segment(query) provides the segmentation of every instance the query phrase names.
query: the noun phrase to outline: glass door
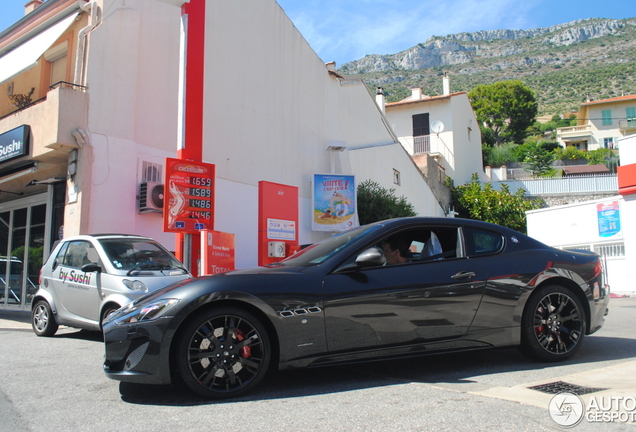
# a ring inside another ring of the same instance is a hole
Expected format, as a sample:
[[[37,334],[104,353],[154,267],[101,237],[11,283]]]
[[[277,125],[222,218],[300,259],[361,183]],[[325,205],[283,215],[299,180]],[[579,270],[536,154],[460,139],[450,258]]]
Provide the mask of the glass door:
[[[34,197],[3,204],[0,210],[0,306],[29,306],[38,286],[39,272],[43,262],[47,236],[46,221],[46,196],[42,197]],[[15,208],[7,209],[11,203]]]

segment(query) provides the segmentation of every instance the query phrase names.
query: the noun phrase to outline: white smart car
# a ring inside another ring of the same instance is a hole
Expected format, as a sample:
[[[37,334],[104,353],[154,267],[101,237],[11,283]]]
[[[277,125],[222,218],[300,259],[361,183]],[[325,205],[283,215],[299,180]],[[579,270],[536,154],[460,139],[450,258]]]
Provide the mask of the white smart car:
[[[110,314],[124,305],[145,294],[179,281],[192,278],[187,269],[167,250],[153,239],[141,236],[117,234],[104,234],[100,235],[82,235],[63,239],[56,246],[40,272],[40,284],[32,302],[32,327],[37,336],[53,336],[60,325],[90,330],[101,330],[101,323]]]

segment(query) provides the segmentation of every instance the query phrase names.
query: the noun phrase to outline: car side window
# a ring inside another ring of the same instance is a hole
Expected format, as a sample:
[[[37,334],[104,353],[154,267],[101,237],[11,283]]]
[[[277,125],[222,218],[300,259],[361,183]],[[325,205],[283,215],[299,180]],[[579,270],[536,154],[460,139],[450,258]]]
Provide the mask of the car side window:
[[[58,257],[60,264],[71,267],[80,268],[87,264],[99,264],[99,257],[97,252],[90,242],[82,241],[74,241],[68,243],[68,247],[66,248],[66,252],[60,261],[61,251]]]
[[[423,227],[421,228],[411,229],[395,233],[387,237],[378,245],[384,252],[387,258],[387,265],[398,264],[413,262],[431,261],[461,257],[462,253],[459,241],[458,230],[452,227]]]
[[[68,242],[64,242],[60,248],[58,253],[53,262],[52,270],[55,270],[58,266],[59,265],[65,265],[65,257],[67,250],[68,246]]]
[[[463,230],[466,247],[467,256],[470,257],[488,255],[497,253],[502,250],[504,243],[504,239],[502,235],[497,232],[474,228],[465,227]]]

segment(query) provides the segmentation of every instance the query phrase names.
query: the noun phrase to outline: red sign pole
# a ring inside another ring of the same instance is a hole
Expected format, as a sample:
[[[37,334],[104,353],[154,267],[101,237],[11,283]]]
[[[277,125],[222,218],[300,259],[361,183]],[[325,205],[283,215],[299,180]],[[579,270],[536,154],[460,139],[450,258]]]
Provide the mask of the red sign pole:
[[[202,162],[203,132],[204,66],[205,18],[205,0],[192,0],[182,6],[182,16],[185,26],[184,30],[186,39],[185,47],[184,82],[184,104],[182,124],[183,128],[183,147],[177,151],[177,158],[194,162]],[[200,233],[188,234],[179,233],[176,237],[176,245],[177,257],[185,263],[194,276],[198,275],[198,263],[200,259]],[[211,218],[212,223],[215,215],[212,213]],[[170,185],[166,184],[166,188]],[[168,216],[164,214],[164,218]]]

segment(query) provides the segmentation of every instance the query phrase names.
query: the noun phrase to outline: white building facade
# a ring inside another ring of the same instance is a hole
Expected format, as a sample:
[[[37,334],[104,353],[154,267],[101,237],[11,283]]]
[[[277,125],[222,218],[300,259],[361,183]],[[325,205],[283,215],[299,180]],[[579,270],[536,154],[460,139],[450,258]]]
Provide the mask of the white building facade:
[[[383,98],[378,104],[384,107],[389,124],[406,150],[413,156],[428,154],[434,157],[447,176],[451,178],[457,186],[470,182],[473,174],[477,173],[481,181],[489,181],[484,174],[481,144],[481,134],[477,120],[466,92],[450,93],[449,76],[443,76],[443,94],[438,96],[430,96],[423,94],[420,88],[412,88],[412,95],[401,101],[384,104]]]
[[[183,133],[180,112],[188,117],[190,107],[183,105],[180,91],[181,61],[184,57],[181,0],[50,0],[43,3],[36,0],[32,6],[39,6],[14,25],[0,33],[0,65],[15,51],[34,56],[32,63],[20,65],[0,77],[0,102],[6,102],[4,94],[27,95],[33,86],[33,101],[18,109],[0,103],[0,140],[10,138],[9,132],[27,130],[26,151],[0,163],[0,240],[0,256],[17,254],[25,266],[18,305],[0,296],[0,307],[26,307],[35,288],[39,267],[56,239],[82,233],[119,232],[149,235],[174,250],[175,234],[163,231],[163,216],[160,212],[139,211],[140,183],[163,182],[165,157],[174,158]],[[345,79],[319,58],[274,0],[256,0],[246,3],[206,0],[204,74],[200,91],[203,96],[203,162],[216,165],[214,230],[235,234],[236,267],[245,267],[257,264],[258,183],[264,181],[298,187],[299,202],[298,242],[311,243],[331,234],[311,230],[311,185],[313,174],[334,172],[355,175],[357,183],[370,179],[407,197],[421,216],[445,215],[415,164],[388,127],[385,117],[362,82]],[[334,143],[345,150],[336,154],[326,149]],[[28,251],[40,250],[41,259],[33,259]],[[32,40],[40,41],[34,50]]]
[[[587,102],[580,105],[576,126],[557,128],[557,141],[562,147],[573,146],[580,150],[591,151],[602,148],[609,149],[619,149],[619,140],[632,134],[636,133],[636,95],[624,95],[618,97]]]
[[[611,292],[622,294],[636,294],[636,286],[633,282],[633,269],[636,265],[636,226],[633,222],[636,218],[636,135],[620,138],[617,142],[621,149],[621,167],[619,167],[619,195],[609,198],[562,206],[551,207],[527,212],[528,235],[549,245],[563,249],[581,249],[592,250],[604,258]]]

